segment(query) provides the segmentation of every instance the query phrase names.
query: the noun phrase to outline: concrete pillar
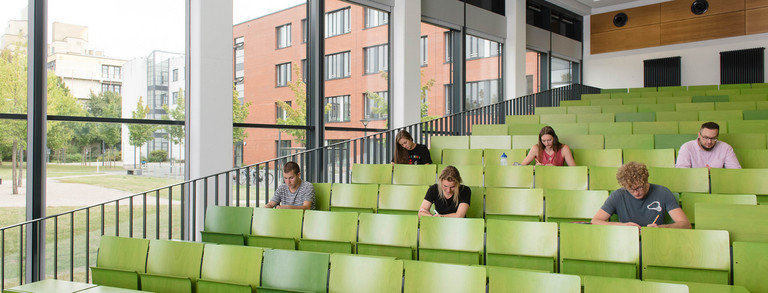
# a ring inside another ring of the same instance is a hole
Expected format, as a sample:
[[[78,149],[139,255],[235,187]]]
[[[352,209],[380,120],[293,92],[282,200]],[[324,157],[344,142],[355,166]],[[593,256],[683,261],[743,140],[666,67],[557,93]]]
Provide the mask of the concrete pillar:
[[[527,94],[527,86],[525,70],[526,60],[526,1],[506,0],[505,10],[507,31],[505,47],[505,99],[512,99]]]
[[[420,89],[421,85],[420,62],[418,53],[420,49],[421,1],[407,0],[395,0],[390,24],[392,33],[390,48],[393,54],[390,67],[392,80],[392,85],[390,103],[390,124],[392,128],[396,128],[421,122],[420,104]]]

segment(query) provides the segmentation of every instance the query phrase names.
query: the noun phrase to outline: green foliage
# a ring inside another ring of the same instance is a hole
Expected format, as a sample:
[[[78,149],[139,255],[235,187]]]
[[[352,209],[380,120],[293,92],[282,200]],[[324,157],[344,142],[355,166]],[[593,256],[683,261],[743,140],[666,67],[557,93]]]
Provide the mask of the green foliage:
[[[154,138],[153,132],[159,128],[155,125],[145,124],[128,124],[129,134],[129,144],[139,149],[139,156],[141,156],[141,151],[140,147]],[[149,111],[149,106],[144,105],[143,98],[141,96],[137,104],[136,110],[132,111],[132,119],[145,119]]]
[[[167,114],[163,116],[163,120],[185,121],[185,104],[183,88],[182,90],[180,87],[177,102],[177,106],[172,109],[169,108],[168,105],[163,105],[163,108]],[[172,143],[181,145],[184,141],[185,136],[184,127],[179,125],[168,125],[164,127],[168,134],[168,138]]]
[[[66,157],[66,161],[67,163],[82,162],[83,158],[83,156],[82,155],[78,153],[73,153],[75,154],[67,154]]]
[[[241,104],[239,100],[238,93],[234,88],[234,83],[233,86],[232,106],[233,112],[233,123],[243,123],[249,114],[249,107],[253,103],[249,102]],[[242,141],[247,138],[247,134],[244,128],[233,127],[233,143],[237,143]]]
[[[85,111],[82,105],[71,93],[64,83],[62,79],[54,75],[53,72],[48,72],[47,81],[47,107],[49,115],[80,116],[85,116]],[[77,123],[71,122],[48,121],[47,126],[47,147],[60,155],[71,143],[78,127]]]
[[[149,153],[149,162],[164,162],[168,161],[168,152],[164,150],[155,150]]]
[[[293,76],[292,81],[288,82],[289,89],[293,92],[295,104],[294,106],[283,101],[276,101],[279,108],[286,112],[285,118],[281,118],[277,119],[277,125],[293,125],[306,126],[306,114],[307,110],[306,105],[306,85],[302,79],[301,68],[297,63],[293,67]],[[299,129],[282,129],[281,132],[288,134],[293,137],[293,141],[298,145],[305,145],[306,131]],[[330,110],[331,106],[330,104],[326,104],[323,111],[326,113]]]
[[[435,79],[429,79],[420,86],[420,98],[421,102],[420,107],[421,121],[423,122],[439,118],[439,116],[429,116],[428,113],[429,108],[428,93],[435,84]],[[373,106],[370,112],[382,116],[388,114],[388,100],[387,100],[374,92],[370,91],[366,91],[367,98],[373,101]],[[379,74],[383,79],[388,80],[388,73],[383,71]],[[421,72],[421,80],[423,81],[425,77],[423,69]]]

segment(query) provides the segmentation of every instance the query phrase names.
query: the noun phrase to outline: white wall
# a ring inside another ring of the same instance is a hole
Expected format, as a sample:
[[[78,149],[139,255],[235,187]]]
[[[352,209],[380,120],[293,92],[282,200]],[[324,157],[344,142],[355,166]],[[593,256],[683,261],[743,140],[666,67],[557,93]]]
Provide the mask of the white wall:
[[[590,53],[590,33],[589,29],[590,17],[584,16],[584,37],[583,84],[603,88],[616,88],[643,87],[644,83],[643,70],[643,60],[651,59],[681,56],[681,81],[683,86],[716,84],[720,84],[720,52],[725,51],[763,47],[768,47],[768,34],[760,34],[664,46],[592,55]]]

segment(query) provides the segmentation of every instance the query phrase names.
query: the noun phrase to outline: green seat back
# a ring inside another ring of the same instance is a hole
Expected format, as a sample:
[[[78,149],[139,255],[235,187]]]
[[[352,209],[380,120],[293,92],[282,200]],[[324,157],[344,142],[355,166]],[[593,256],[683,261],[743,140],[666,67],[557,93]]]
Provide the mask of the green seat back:
[[[590,104],[589,100],[565,100],[560,102],[560,106],[564,107],[579,106],[589,106]]]
[[[719,96],[726,95],[724,96],[733,95],[739,95],[740,93],[740,89],[743,88],[749,88],[749,84],[744,84],[742,85],[737,86],[739,87],[734,87],[734,85],[720,85],[720,88],[717,90],[707,90],[706,93],[707,96]]]
[[[589,124],[589,134],[594,134],[607,136],[608,135],[618,135],[616,134],[628,135],[632,134],[632,122],[594,122]]]
[[[716,85],[696,85],[694,86],[690,86],[688,87],[688,91],[705,91],[718,90],[720,86]]]
[[[96,265],[92,270],[93,276],[93,284],[131,289],[138,289],[139,284],[138,273],[143,273],[146,269],[146,261],[149,245],[149,240],[145,239],[130,238],[105,235],[100,239]]]
[[[641,88],[630,88],[628,89],[629,93],[641,93],[652,92],[656,92],[658,88],[654,87],[643,87]]]
[[[330,206],[330,211],[344,211],[367,212],[369,213],[376,212],[379,184],[354,184],[334,183],[332,187],[332,194]]]
[[[724,120],[743,120],[743,110],[719,110],[715,111],[699,111],[699,120],[703,121]]]
[[[663,86],[657,88],[658,92],[667,92],[682,91],[686,91],[688,87],[684,86]]]
[[[649,182],[666,187],[673,192],[699,192],[708,193],[709,191],[708,178],[709,176],[707,168],[674,168],[648,167],[649,173]]]
[[[539,115],[507,115],[505,118],[505,124],[539,124]]]
[[[715,102],[715,111],[740,110],[756,110],[756,105],[754,101],[735,101],[731,102]]]
[[[698,112],[685,112],[667,111],[665,112],[656,112],[656,121],[662,122],[667,121],[699,121],[699,116]]]
[[[253,214],[251,232],[247,240],[247,245],[254,246],[283,249],[296,249],[296,242],[301,236],[303,214],[303,210],[255,208]]]
[[[588,134],[588,123],[550,123],[550,126],[554,129],[556,133],[562,133],[575,134],[584,135]]]
[[[542,121],[541,120],[541,116],[543,115],[556,114],[566,114],[567,112],[567,108],[565,107],[535,107],[534,109],[534,113],[540,117],[540,124],[541,123],[546,123]]]
[[[728,133],[768,133],[768,120],[732,120],[728,122]]]
[[[533,166],[513,166],[509,165],[505,166],[491,165],[485,166],[485,187],[504,187],[527,188],[533,188],[534,185]]]
[[[553,272],[557,271],[558,235],[556,223],[538,222],[523,222],[492,219],[487,219],[486,261],[488,266],[500,266]]]
[[[706,96],[693,96],[692,99],[692,103],[698,103],[717,102],[728,102],[730,98],[726,95],[708,95]]]
[[[764,101],[768,100],[768,96],[766,94],[768,90],[764,89],[760,89],[755,92],[748,91],[742,90],[741,95],[731,95],[729,100],[732,102],[757,102]]]
[[[633,122],[633,134],[678,134],[678,121],[660,121],[658,122]]]
[[[582,100],[597,100],[610,99],[610,94],[608,93],[602,93],[598,94],[582,94],[581,97]]]
[[[624,104],[622,99],[614,99],[606,98],[604,99],[593,99],[588,101],[590,101],[590,105],[595,106],[619,105],[620,105]]]
[[[624,99],[639,98],[643,95],[642,94],[638,92],[635,92],[631,93],[611,93],[611,99]]]
[[[470,137],[470,149],[500,148],[511,148],[511,137],[507,135],[486,136],[474,135]]]
[[[588,184],[588,170],[586,166],[537,166],[535,172],[535,184],[536,188],[549,189],[560,189],[583,190],[587,190]]]
[[[479,124],[472,126],[472,135],[507,135],[508,127],[506,124]]]
[[[717,203],[697,203],[695,209],[696,229],[721,230],[725,230],[729,232],[731,241],[768,242],[768,210],[768,206],[763,205],[723,204]]]
[[[720,90],[741,89],[748,89],[752,86],[748,83],[745,83],[741,84],[721,84],[719,87]],[[729,93],[730,95],[730,90]]]
[[[315,194],[315,206],[317,210],[322,210],[326,211],[330,209],[331,185],[331,183],[312,183],[314,188]]]
[[[768,120],[768,110],[762,109],[760,110],[744,110],[743,112],[743,116],[744,120]]]
[[[265,250],[264,255],[260,290],[264,288],[288,290],[303,292],[326,292],[328,277],[328,272],[330,256],[326,253],[322,253],[301,251],[279,250]]]
[[[729,169],[713,168],[710,175],[712,189],[712,193],[754,194],[758,195],[758,202],[764,202],[768,201],[766,197],[768,194],[768,181],[764,180],[768,177],[768,169]]]
[[[613,134],[609,135],[605,135],[605,149],[623,149],[627,148],[642,149],[654,149],[654,135],[644,135],[622,134]]]
[[[403,293],[440,292],[455,292],[478,293],[484,293],[486,289],[486,267],[448,264],[419,261],[404,261],[404,270]]]
[[[639,122],[643,121],[652,122],[656,120],[655,116],[655,112],[620,112],[616,114],[616,122]]]
[[[519,189],[507,188],[489,187],[485,189],[486,219],[502,219],[522,221],[542,221],[543,215],[543,189]]]
[[[419,260],[426,261],[468,264],[482,264],[484,229],[484,219],[464,218],[430,217],[422,217],[421,222],[419,240]]]
[[[751,168],[768,168],[768,150],[764,149],[734,149],[736,155],[742,168],[748,169]]]
[[[654,149],[668,149],[670,148],[675,149],[679,149],[684,143],[697,138],[697,134],[654,134]]]
[[[507,164],[510,165],[514,162],[520,162],[526,157],[527,153],[525,149],[490,149],[486,148],[488,149],[484,149],[483,158],[483,163],[485,166],[492,165],[500,165],[500,159],[502,154],[507,154]]]
[[[264,249],[255,247],[206,244],[204,248],[200,280],[198,284],[197,292],[221,292],[216,289],[227,287],[225,284],[237,284],[251,292],[255,291],[260,283],[262,258]]]
[[[568,145],[572,149],[604,149],[604,135],[589,135],[567,134],[563,134],[559,136],[560,142]]]
[[[354,253],[354,248],[357,234],[358,218],[358,213],[354,212],[329,212],[323,211],[307,210],[305,213],[302,233],[302,237],[299,243],[299,249],[302,250],[335,253],[335,252],[350,253]]]
[[[653,104],[657,104],[657,98],[655,97],[643,97],[639,98],[635,98],[625,99],[623,102],[624,105],[636,105]]]
[[[761,110],[768,109],[768,101],[757,101],[756,104],[756,108],[757,110]]]
[[[663,90],[665,91],[660,90],[657,92],[643,92],[641,96],[642,97],[669,97],[673,95],[673,91],[674,90],[670,89]]]
[[[637,112],[637,105],[604,105],[606,106],[602,106],[603,111],[601,112],[606,113],[615,113],[616,122],[624,122],[618,120],[619,114],[620,113],[630,113]]]
[[[512,149],[530,149],[533,145],[538,143],[538,134],[534,135],[513,135],[512,138]]]
[[[721,120],[713,121],[705,121],[698,120],[694,121],[679,121],[679,134],[696,134],[701,130],[701,125],[707,122],[714,122],[718,124],[720,129],[719,130],[719,135],[727,134],[727,121],[719,121]]]
[[[736,133],[732,134],[728,133],[724,133],[719,135],[720,140],[727,143],[735,149],[753,149],[762,150],[766,149],[766,134],[760,133]]]
[[[461,177],[464,185],[471,186],[483,186],[483,173],[484,167],[480,164],[473,165],[453,165],[458,170]],[[442,164],[437,166],[438,170],[442,171],[449,164]]]
[[[641,227],[642,271],[643,279],[662,280],[724,284],[730,284],[730,253],[729,236],[727,231],[705,230],[668,229]]]
[[[559,123],[576,123],[576,114],[541,114],[540,117],[540,121],[542,124]]]
[[[141,290],[153,292],[194,292],[195,284],[200,276],[204,245],[204,243],[162,240],[150,240],[150,247],[147,258],[147,273],[140,276]]]
[[[622,165],[622,149],[574,149],[573,154],[574,160],[577,166],[594,166],[617,167]]]
[[[676,111],[676,105],[674,104],[683,103],[691,103],[692,97],[692,96],[687,95],[683,95],[668,97],[658,98],[657,101],[658,104],[673,104],[673,105]]]
[[[639,277],[639,259],[640,255],[638,231],[637,227],[625,226],[593,225],[562,223],[560,227],[560,273],[567,274],[615,277],[635,279]]]
[[[510,136],[515,135],[537,135],[546,124],[523,124],[519,123],[515,124],[507,124],[508,128],[507,132]]]
[[[656,119],[658,121],[663,121],[659,119],[658,111],[659,112],[671,112],[675,111],[675,107],[674,103],[662,103],[658,104],[642,104],[638,105],[638,112],[657,112]],[[666,99],[671,97],[662,97],[658,99]]]
[[[475,218],[484,219],[484,208],[485,188],[482,186],[468,186],[471,190],[471,196],[470,205],[468,210],[464,218]]]
[[[584,293],[605,293],[616,292],[617,288],[620,288],[621,292],[632,293],[686,293],[690,291],[686,285],[657,282],[643,281],[634,279],[590,276],[585,276],[583,279]]]
[[[357,254],[374,255],[396,257],[402,259],[415,259],[415,254],[417,246],[417,242],[418,224],[419,220],[415,212],[410,215],[365,214],[360,214],[359,221],[359,233],[357,245]]]
[[[625,88],[612,88],[610,89],[602,89],[600,90],[601,94],[610,93],[627,93],[629,89]]]
[[[623,162],[627,163],[632,161],[644,163],[648,167],[656,167],[673,168],[675,164],[675,149],[623,149]]]
[[[689,193],[687,192],[680,195],[681,206],[683,210],[692,224],[695,224],[695,214],[696,216],[695,208],[696,204],[701,203],[733,204],[756,205],[757,201],[755,194],[719,194],[697,193]]]
[[[553,293],[557,292],[568,293],[581,293],[581,282],[578,276],[574,276],[559,274],[527,271],[496,267],[487,267],[489,283],[488,281],[489,292],[518,292],[541,293]]]
[[[709,111],[713,111],[714,109],[714,102],[702,102],[698,103],[677,103],[676,106],[676,111],[681,112],[690,112]]]
[[[602,111],[601,107],[599,106],[582,105],[579,105],[575,106],[567,106],[567,114],[576,114],[595,113],[601,113]],[[563,105],[561,102],[561,107],[566,105]]]
[[[331,266],[329,276],[329,292],[400,292],[402,283],[403,273],[403,261],[383,258],[370,257],[338,254],[332,254],[330,258]]]
[[[430,185],[435,183],[437,171],[436,165],[415,165],[395,164],[394,167],[392,180],[392,184],[422,185]]]
[[[616,175],[618,171],[618,167],[607,167],[589,166],[588,168],[589,174],[589,190],[605,190],[610,191],[615,190],[621,187],[618,183],[616,179]]]
[[[443,149],[469,149],[469,136],[431,136],[429,148],[432,161],[436,163],[441,161],[441,155]],[[374,182],[377,183],[384,184],[381,182]]]
[[[245,245],[245,235],[250,233],[252,213],[253,215],[253,207],[218,206],[209,206],[206,211],[205,216],[204,229],[201,233],[202,242],[225,244],[241,245]]]
[[[392,179],[392,164],[353,164],[351,170],[351,183],[387,184],[390,184]]]
[[[614,122],[615,120],[615,114],[613,113],[585,113],[583,114],[577,114],[577,122],[580,123],[605,122]]]
[[[429,187],[429,185],[380,185],[379,192],[378,213],[405,214],[416,214],[418,211]]]
[[[765,265],[768,263],[768,243],[733,242],[733,281],[734,285],[744,286],[750,292],[768,292],[768,282],[765,281],[765,278],[768,274],[768,266]]]
[[[545,189],[545,202],[546,200],[545,212],[546,222],[565,222],[580,221],[589,222],[595,214],[602,206],[605,201],[608,197],[608,192],[604,190],[567,190]]]

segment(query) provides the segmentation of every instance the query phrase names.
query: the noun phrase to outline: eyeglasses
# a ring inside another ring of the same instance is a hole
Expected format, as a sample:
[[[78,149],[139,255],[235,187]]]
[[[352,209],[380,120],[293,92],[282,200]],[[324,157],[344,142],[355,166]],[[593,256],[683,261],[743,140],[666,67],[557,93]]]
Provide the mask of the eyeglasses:
[[[645,190],[646,186],[646,184],[643,184],[633,188],[628,187],[624,187],[630,192],[638,192],[638,193]]]
[[[701,138],[701,139],[705,141],[716,142],[718,141],[718,138],[716,137],[707,137],[702,135]]]

